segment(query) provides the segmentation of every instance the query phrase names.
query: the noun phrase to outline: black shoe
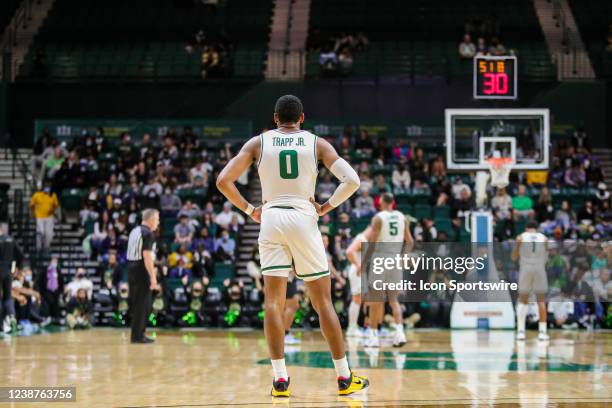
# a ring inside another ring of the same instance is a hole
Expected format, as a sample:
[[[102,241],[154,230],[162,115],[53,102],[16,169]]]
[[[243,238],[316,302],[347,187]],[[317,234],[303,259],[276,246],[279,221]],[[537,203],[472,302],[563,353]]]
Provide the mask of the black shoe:
[[[143,338],[135,340],[131,340],[131,343],[134,344],[143,344],[154,343],[154,339],[144,336]]]
[[[290,384],[290,380],[289,378],[285,379],[280,377],[278,381],[273,380],[273,384],[271,392],[271,396],[276,397],[289,397],[290,395],[289,384]]]

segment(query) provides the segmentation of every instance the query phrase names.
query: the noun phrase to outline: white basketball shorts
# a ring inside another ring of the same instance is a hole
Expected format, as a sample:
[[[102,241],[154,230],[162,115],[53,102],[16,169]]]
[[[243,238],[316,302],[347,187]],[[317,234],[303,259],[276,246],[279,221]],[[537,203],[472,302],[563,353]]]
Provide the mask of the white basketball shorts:
[[[326,254],[316,216],[309,215],[287,206],[271,206],[263,209],[260,232],[258,240],[262,275],[272,276],[287,277],[293,265],[297,276],[306,281],[315,280],[330,274]]]

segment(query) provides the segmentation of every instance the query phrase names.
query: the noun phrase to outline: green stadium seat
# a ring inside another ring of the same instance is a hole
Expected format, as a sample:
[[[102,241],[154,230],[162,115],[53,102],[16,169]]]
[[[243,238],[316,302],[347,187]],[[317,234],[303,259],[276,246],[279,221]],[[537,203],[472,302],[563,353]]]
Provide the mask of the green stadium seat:
[[[415,204],[414,209],[414,217],[418,219],[427,218],[431,218],[432,216],[432,208],[430,205],[426,204]]]
[[[234,264],[228,263],[216,262],[214,265],[214,275],[209,284],[214,287],[221,288],[223,287],[223,281],[226,279],[232,279],[234,276]]]
[[[80,211],[82,207],[83,198],[85,197],[85,191],[80,189],[67,189],[62,192],[60,199],[60,205],[63,211],[72,213]]]

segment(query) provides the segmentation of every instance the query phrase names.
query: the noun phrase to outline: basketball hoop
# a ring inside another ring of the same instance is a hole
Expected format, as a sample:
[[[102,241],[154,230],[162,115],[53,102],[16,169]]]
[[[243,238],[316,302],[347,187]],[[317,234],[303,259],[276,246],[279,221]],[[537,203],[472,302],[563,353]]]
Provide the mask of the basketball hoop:
[[[509,176],[514,162],[512,158],[506,157],[493,157],[486,159],[491,175],[491,180],[490,184],[495,187],[506,187],[509,183]]]

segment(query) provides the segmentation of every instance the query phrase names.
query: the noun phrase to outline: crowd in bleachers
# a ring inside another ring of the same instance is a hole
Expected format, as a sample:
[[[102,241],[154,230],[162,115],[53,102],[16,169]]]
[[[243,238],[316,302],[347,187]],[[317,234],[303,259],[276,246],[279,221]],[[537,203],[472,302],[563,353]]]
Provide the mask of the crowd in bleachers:
[[[64,321],[61,310],[66,309],[65,321],[72,327],[87,327],[106,312],[112,312],[114,324],[125,325],[129,318],[126,254],[127,234],[139,221],[139,210],[149,207],[159,208],[162,218],[156,264],[162,288],[156,295],[150,320],[152,325],[236,325],[257,326],[261,324],[262,286],[256,247],[247,266],[248,275],[237,277],[235,273],[240,236],[246,217],[224,201],[214,185],[215,176],[236,151],[231,144],[206,144],[187,127],[179,131],[172,129],[160,136],[144,134],[140,141],[133,141],[129,133],[122,134],[117,143],[104,136],[102,129],[90,133],[86,131],[70,142],[60,143],[47,132],[37,142],[36,151],[42,180],[50,194],[57,194],[63,214],[74,213],[83,231],[83,251],[99,265],[100,289],[92,292],[90,278],[80,269],[70,283],[62,271],[62,261],[55,258],[41,271],[35,271],[31,287],[39,292],[32,316],[34,321]],[[353,198],[320,219],[320,229],[324,237],[334,278],[334,297],[339,315],[344,319],[349,295],[346,276],[347,261],[345,252],[353,237],[366,227],[377,210],[382,192],[393,192],[398,209],[409,216],[415,240],[425,242],[469,242],[469,235],[464,227],[465,213],[476,208],[473,175],[448,174],[442,152],[431,145],[410,143],[402,139],[371,138],[364,129],[353,135],[348,127],[343,135],[328,138],[336,147],[339,153],[355,166],[361,178],[361,188]],[[540,223],[540,230],[556,241],[606,241],[612,238],[610,194],[604,182],[597,158],[590,155],[585,130],[577,130],[572,137],[555,143],[550,170],[512,173],[508,188],[489,189],[488,205],[494,212],[496,241],[511,240],[524,229],[527,221],[534,219]],[[417,311],[423,316],[422,325],[437,326],[448,324],[448,316],[433,302],[429,304],[405,304],[407,316]],[[599,300],[608,305],[611,284],[593,266],[596,262],[607,264],[606,256],[596,261],[567,266],[567,276],[587,273],[602,280]],[[336,188],[336,179],[327,171],[321,168],[316,199],[324,202]],[[297,320],[301,325],[316,325],[316,315],[309,305],[304,287],[300,286],[303,297]],[[604,326],[607,311],[601,305],[596,322]],[[240,190],[247,191],[249,175],[245,174],[239,182]],[[587,307],[583,313],[595,312]]]

